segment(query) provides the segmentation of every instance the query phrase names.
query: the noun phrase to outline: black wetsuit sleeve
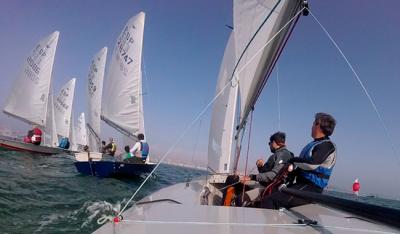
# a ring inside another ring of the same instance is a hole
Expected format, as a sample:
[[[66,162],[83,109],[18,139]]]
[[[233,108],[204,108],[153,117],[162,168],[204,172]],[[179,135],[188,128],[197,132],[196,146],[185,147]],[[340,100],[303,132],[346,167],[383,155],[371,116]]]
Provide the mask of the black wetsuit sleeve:
[[[317,165],[321,164],[327,159],[329,155],[335,151],[335,147],[332,142],[328,141],[320,144],[316,146],[315,147],[312,152],[312,157],[310,158],[304,158],[296,157],[291,159],[290,162],[293,163],[305,163],[313,165]]]

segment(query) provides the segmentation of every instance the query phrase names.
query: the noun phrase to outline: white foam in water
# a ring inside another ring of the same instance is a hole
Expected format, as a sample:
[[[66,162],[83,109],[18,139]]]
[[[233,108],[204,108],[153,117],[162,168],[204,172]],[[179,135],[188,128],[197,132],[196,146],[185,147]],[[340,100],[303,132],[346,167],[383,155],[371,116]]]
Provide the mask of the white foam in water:
[[[59,219],[62,219],[66,216],[59,214],[51,214],[47,216],[45,216],[44,220],[40,221],[39,224],[40,224],[39,228],[34,231],[36,234],[37,232],[40,233],[43,229],[44,227],[48,225],[53,223],[54,222]]]
[[[119,201],[118,203],[114,205],[108,202],[104,201],[98,201],[94,202],[86,202],[83,207],[87,206],[85,212],[89,214],[89,215],[86,220],[80,227],[84,227],[91,223],[95,218],[100,218],[101,215],[113,215],[119,212],[121,205]]]

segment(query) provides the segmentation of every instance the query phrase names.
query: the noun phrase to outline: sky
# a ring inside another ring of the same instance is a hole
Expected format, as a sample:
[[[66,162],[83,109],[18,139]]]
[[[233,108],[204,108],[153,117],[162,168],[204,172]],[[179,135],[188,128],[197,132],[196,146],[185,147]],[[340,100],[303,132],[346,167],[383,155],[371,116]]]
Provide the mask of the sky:
[[[338,148],[338,158],[330,183],[331,187],[349,191],[355,178],[360,180],[362,194],[373,194],[400,199],[400,182],[395,179],[400,168],[400,113],[398,101],[400,97],[400,52],[399,1],[395,0],[378,1],[352,0],[323,1],[310,0],[310,10],[327,29],[355,69],[374,101],[387,127],[386,132],[359,83],[337,50],[311,16],[301,17],[255,107],[248,161],[251,169],[257,158],[267,158],[270,154],[266,144],[270,135],[279,130],[286,132],[288,148],[297,155],[311,139],[310,132],[315,112],[328,112],[337,119],[337,126],[332,137]],[[62,85],[72,78],[77,77],[74,104],[74,117],[87,110],[86,84],[91,57],[104,46],[109,47],[108,59],[117,38],[128,19],[141,11],[146,12],[143,52],[144,106],[146,134],[154,157],[161,158],[206,105],[214,96],[219,68],[230,31],[225,25],[232,25],[232,2],[227,0],[208,0],[198,1],[176,0],[116,1],[0,0],[0,102],[3,108],[14,79],[18,74],[25,58],[39,40],[56,30],[61,31],[53,69],[54,91],[58,93]],[[172,159],[201,164],[206,163],[208,139],[211,113],[209,109],[191,128],[168,157]],[[0,113],[0,126],[26,132],[29,126]],[[105,140],[110,136],[118,137],[118,133],[103,123],[102,136]],[[244,167],[247,144],[246,139],[242,153],[241,167]]]

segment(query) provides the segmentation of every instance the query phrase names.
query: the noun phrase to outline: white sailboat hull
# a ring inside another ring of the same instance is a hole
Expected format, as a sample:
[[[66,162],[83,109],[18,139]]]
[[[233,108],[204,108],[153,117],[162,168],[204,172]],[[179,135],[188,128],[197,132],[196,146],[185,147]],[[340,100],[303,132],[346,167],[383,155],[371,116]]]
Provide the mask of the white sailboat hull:
[[[265,209],[200,205],[200,194],[205,182],[200,180],[187,183],[181,183],[162,189],[139,201],[136,206],[132,207],[122,214],[123,220],[118,223],[108,223],[93,233],[99,234],[104,233],[162,233],[166,234],[173,233],[188,233],[192,234],[217,233],[250,233],[255,234],[260,233],[399,233],[400,230],[366,220],[355,215],[316,204],[310,204],[286,210],[271,210]],[[318,225],[312,226],[297,223],[301,219],[307,219],[317,221]]]

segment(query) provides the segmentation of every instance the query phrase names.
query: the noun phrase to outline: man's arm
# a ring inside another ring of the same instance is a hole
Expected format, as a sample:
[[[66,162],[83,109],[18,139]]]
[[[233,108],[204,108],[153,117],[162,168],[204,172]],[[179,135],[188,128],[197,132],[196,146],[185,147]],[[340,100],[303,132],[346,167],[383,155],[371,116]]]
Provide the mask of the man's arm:
[[[130,154],[131,152],[132,156],[135,156],[136,151],[138,151],[140,146],[140,143],[138,142],[136,142],[134,146],[130,149]]]

